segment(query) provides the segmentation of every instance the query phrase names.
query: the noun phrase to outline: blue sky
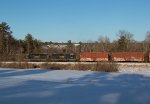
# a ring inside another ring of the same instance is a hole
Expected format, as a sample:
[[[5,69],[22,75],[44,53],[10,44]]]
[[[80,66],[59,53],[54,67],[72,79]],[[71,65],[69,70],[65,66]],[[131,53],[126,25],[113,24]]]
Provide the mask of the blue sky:
[[[27,33],[31,33],[34,37],[43,41],[52,41],[65,42],[71,40],[75,42],[82,41],[93,40],[93,41],[97,40],[99,36],[108,36],[112,40],[117,39],[116,33],[117,34],[119,30],[126,30],[134,34],[134,39],[140,41],[144,40],[146,32],[150,30],[150,0],[0,0],[0,22],[6,21],[10,26],[13,32],[13,36],[19,39],[23,39]]]

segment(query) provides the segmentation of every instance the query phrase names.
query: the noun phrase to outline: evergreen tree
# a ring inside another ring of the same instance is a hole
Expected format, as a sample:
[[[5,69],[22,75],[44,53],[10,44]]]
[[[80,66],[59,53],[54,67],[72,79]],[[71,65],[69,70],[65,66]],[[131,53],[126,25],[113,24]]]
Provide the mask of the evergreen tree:
[[[28,54],[32,53],[33,51],[39,49],[42,44],[42,42],[40,40],[34,39],[32,35],[31,34],[27,34],[25,38],[25,42],[26,46],[25,49]]]
[[[125,36],[121,36],[119,40],[118,41],[118,50],[121,51],[126,51],[127,49],[127,42]]]
[[[25,37],[26,49],[28,54],[32,53],[34,47],[33,44],[33,38],[31,34],[27,34]]]
[[[133,34],[127,31],[123,30],[121,30],[120,32],[119,30],[118,37],[119,35],[118,44],[118,51],[130,51],[133,49],[131,49],[129,44],[133,42],[134,41],[133,38]]]
[[[11,34],[13,32],[10,31],[10,27],[9,26],[6,22],[2,22],[0,25],[0,54],[8,53],[10,45],[13,45],[8,43],[12,40],[14,40],[14,39]]]

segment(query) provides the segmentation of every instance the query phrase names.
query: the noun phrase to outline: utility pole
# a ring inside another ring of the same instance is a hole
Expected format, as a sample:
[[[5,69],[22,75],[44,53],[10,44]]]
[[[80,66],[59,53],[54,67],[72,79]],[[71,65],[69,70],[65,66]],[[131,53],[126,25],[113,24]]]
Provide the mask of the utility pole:
[[[28,54],[30,54],[30,43],[28,41]]]
[[[6,37],[6,51],[8,55],[9,46],[8,45],[8,40],[9,36],[7,34]]]

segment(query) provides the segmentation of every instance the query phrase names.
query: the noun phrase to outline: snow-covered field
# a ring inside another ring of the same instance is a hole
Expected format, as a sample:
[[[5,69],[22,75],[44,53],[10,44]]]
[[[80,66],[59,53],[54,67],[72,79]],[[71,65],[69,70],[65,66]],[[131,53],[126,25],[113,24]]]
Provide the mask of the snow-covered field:
[[[150,104],[150,74],[149,69],[122,69],[116,73],[94,72],[90,71],[56,70],[46,70],[34,69],[26,70],[8,69],[4,69],[0,68],[0,104]]]

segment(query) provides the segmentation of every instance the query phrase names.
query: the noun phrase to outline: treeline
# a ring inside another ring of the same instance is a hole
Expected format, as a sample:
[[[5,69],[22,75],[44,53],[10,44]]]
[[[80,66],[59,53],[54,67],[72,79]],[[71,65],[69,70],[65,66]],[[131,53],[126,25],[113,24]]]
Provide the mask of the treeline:
[[[18,40],[13,37],[12,32],[10,29],[10,27],[6,22],[2,22],[0,25],[0,61],[16,61],[23,60],[25,54],[30,53],[32,53],[33,50],[40,48],[40,47],[42,44],[43,43],[39,40],[33,38],[31,34],[27,34],[23,40]]]
[[[110,40],[106,35],[105,37],[101,36],[96,40],[98,41],[93,41],[81,42],[77,43],[79,45],[75,45],[76,43],[72,43],[70,39],[67,43],[56,43],[49,41],[51,42],[46,42],[44,43],[45,45],[56,46],[66,45],[66,47],[60,48],[51,47],[49,48],[49,52],[72,52],[76,53],[85,52],[149,52],[150,50],[150,32],[147,32],[145,36],[146,36],[144,40],[140,42],[135,40],[133,37],[135,35],[129,32],[124,30],[120,30],[117,35],[118,39],[116,40],[110,41]]]
[[[119,38],[116,40],[112,41],[107,37],[100,36],[96,41],[79,42],[78,45],[75,45],[70,39],[68,42],[64,43],[60,43],[49,41],[51,42],[43,42],[35,38],[30,34],[27,34],[24,39],[15,39],[12,34],[13,34],[11,30],[10,31],[10,27],[6,22],[2,22],[1,24],[0,22],[0,61],[22,61],[24,58],[26,54],[35,53],[42,53],[61,52],[65,52],[63,53],[72,52],[76,53],[85,52],[101,52],[105,51],[105,52],[126,51],[132,51],[137,52],[135,51],[149,52],[150,48],[150,32],[147,32],[145,36],[145,40],[144,40],[140,42],[136,41],[133,37],[134,35],[131,33],[127,31],[122,30],[118,32],[117,37]],[[63,47],[50,47],[52,46],[63,45],[64,44],[67,46]],[[49,44],[49,48],[48,46]]]

